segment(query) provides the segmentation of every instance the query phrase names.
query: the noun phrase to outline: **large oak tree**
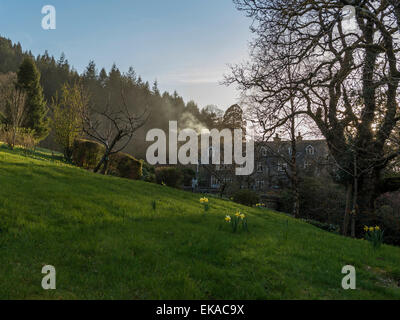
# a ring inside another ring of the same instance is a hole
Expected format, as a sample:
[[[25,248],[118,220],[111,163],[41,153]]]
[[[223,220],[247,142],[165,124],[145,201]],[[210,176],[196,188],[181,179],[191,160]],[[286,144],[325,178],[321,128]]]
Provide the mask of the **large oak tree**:
[[[276,124],[283,125],[295,115],[303,115],[311,119],[326,140],[331,154],[337,162],[342,183],[348,187],[353,200],[353,224],[357,215],[374,211],[374,200],[390,186],[392,190],[399,187],[396,183],[385,181],[381,172],[400,155],[399,147],[393,144],[393,137],[398,131],[400,120],[398,100],[400,73],[399,69],[400,49],[400,1],[393,0],[234,0],[238,8],[254,19],[252,30],[256,36],[251,45],[251,60],[246,64],[234,66],[226,82],[237,84],[246,95],[253,97],[253,104],[259,108],[268,107],[272,101],[283,98],[288,90],[295,91],[296,99],[302,101],[293,114],[282,116]],[[298,70],[292,77],[284,77],[289,66]],[[264,119],[260,117],[258,122],[262,123]]]

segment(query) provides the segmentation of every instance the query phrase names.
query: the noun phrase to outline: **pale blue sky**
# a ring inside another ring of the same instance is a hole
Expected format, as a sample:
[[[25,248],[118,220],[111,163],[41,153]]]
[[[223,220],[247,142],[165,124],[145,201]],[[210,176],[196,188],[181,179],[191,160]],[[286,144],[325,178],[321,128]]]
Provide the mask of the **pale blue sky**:
[[[36,55],[47,50],[57,58],[64,52],[70,63],[81,73],[91,59],[95,60],[98,68],[105,67],[108,71],[114,61],[122,72],[133,66],[137,73],[150,82],[157,79],[161,90],[173,91],[175,88],[186,101],[193,99],[202,107],[208,104],[215,104],[224,109],[237,101],[238,94],[234,88],[227,88],[218,84],[229,70],[227,64],[240,62],[247,58],[248,42],[251,38],[249,26],[252,22],[237,10],[231,0],[96,0],[12,0],[0,0],[0,34],[22,44],[24,50],[29,49]],[[57,30],[43,30],[41,26],[42,15],[41,10],[44,5],[52,5],[56,8]]]

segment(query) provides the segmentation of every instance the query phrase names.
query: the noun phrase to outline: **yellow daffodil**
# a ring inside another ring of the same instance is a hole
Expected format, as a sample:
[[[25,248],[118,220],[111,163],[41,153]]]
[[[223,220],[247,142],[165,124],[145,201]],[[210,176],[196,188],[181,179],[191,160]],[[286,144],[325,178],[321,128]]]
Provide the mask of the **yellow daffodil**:
[[[200,203],[208,203],[208,199],[204,197],[205,198],[200,198]]]
[[[236,212],[235,215],[237,217],[239,217],[241,215],[240,212]]]
[[[364,231],[368,231],[369,229],[369,227],[368,226],[364,226]]]
[[[242,220],[246,217],[245,216],[244,214],[241,214],[240,217]]]
[[[380,227],[379,226],[375,226],[375,230],[378,231],[380,230]]]
[[[231,218],[228,214],[225,218],[226,223],[227,222],[231,222]]]
[[[374,231],[374,227],[369,227],[369,231],[372,231],[370,232]]]

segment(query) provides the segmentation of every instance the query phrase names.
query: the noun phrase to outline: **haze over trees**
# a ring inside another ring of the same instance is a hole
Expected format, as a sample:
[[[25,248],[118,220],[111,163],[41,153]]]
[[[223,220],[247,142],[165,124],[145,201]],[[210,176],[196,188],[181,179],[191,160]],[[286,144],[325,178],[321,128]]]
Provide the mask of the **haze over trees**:
[[[141,128],[136,131],[132,141],[127,146],[125,151],[139,158],[144,158],[149,144],[145,142],[146,131],[157,127],[168,133],[169,120],[177,120],[180,128],[189,127],[199,131],[203,128],[214,128],[217,124],[217,113],[221,116],[222,111],[214,106],[200,109],[194,101],[184,102],[177,92],[170,93],[166,92],[160,92],[157,81],[151,84],[137,75],[132,67],[126,72],[121,72],[115,64],[108,71],[103,68],[98,69],[94,61],[90,61],[84,72],[80,74],[71,67],[63,53],[58,60],[49,55],[47,51],[43,54],[34,57],[31,52],[24,52],[19,43],[13,44],[11,40],[0,37],[0,73],[17,72],[24,59],[28,58],[34,61],[41,75],[40,80],[45,101],[49,104],[57,97],[61,97],[64,84],[72,86],[76,83],[81,83],[89,94],[91,107],[99,109],[104,108],[106,100],[110,99],[110,106],[121,106],[121,90],[123,89],[127,100],[131,102],[128,109],[131,114],[140,114],[143,106],[147,107],[150,113],[149,119]],[[41,141],[41,146],[51,149],[63,151],[63,147],[56,141],[55,131],[51,131],[47,138]],[[53,110],[49,110],[48,117],[54,119]]]

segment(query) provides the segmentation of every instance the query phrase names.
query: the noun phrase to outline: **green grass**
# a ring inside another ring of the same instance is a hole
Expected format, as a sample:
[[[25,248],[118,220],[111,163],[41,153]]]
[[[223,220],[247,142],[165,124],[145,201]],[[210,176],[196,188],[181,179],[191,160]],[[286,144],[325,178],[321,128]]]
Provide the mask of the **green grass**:
[[[210,198],[210,209],[205,215],[198,195],[148,183],[98,175],[63,163],[42,150],[27,156],[18,151],[10,151],[2,146],[0,155],[0,299],[7,299],[400,299],[400,289],[397,285],[400,275],[400,248],[384,245],[375,253],[367,241],[348,239],[322,230],[284,215],[263,209],[247,208],[228,201]],[[233,233],[224,219],[226,214],[233,215],[237,209],[247,214],[250,232]],[[41,268],[47,264],[55,266],[57,273],[57,289],[45,291],[41,287]],[[357,273],[357,290],[343,290],[341,268],[346,264],[355,265]],[[156,211],[152,207],[152,200],[157,200]]]

